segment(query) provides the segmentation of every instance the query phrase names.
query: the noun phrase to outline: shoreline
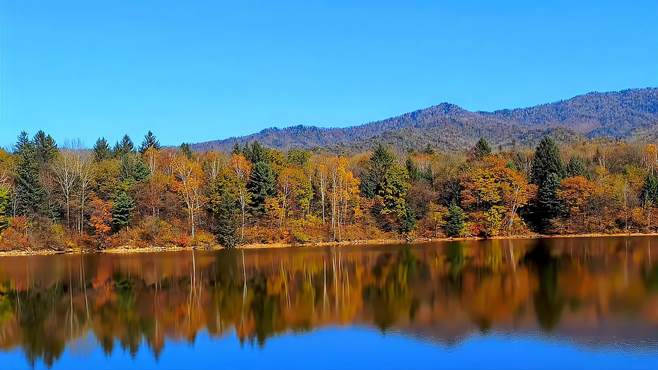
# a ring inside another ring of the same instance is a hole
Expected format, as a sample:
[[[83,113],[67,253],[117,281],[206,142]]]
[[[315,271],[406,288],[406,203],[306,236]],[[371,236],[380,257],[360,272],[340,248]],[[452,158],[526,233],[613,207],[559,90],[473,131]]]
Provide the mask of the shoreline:
[[[554,235],[532,234],[486,237],[432,238],[419,238],[412,240],[408,240],[400,238],[388,239],[374,239],[326,242],[296,243],[253,243],[238,246],[234,249],[249,250],[297,248],[345,247],[354,246],[380,246],[396,244],[409,244],[414,245],[458,241],[510,240],[539,239],[557,239],[562,238],[566,239],[585,238],[628,237],[643,237],[658,236],[658,232],[654,233],[613,233],[609,234],[601,233],[573,234]],[[125,254],[171,252],[195,250],[208,251],[216,251],[226,249],[222,246],[204,247],[163,247],[157,246],[136,248],[127,246],[115,247],[106,249],[86,251],[81,249],[55,250],[0,251],[0,257],[25,256],[39,256],[104,253],[109,254]]]

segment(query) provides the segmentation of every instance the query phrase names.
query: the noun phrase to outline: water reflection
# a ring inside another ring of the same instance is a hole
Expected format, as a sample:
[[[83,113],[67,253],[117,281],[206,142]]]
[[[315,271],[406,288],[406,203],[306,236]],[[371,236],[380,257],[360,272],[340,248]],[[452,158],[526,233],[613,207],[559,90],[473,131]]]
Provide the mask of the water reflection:
[[[0,348],[22,350],[31,365],[38,361],[53,365],[71,343],[92,334],[107,355],[112,355],[117,344],[134,356],[147,348],[158,358],[168,339],[193,342],[200,333],[216,336],[234,332],[240,342],[266,346],[268,338],[284,332],[303,332],[329,326],[344,325],[372,326],[382,331],[394,331],[445,343],[456,343],[474,333],[538,333],[594,346],[602,344],[642,346],[658,352],[658,251],[652,249],[653,238],[603,238],[464,242],[433,245],[360,248],[318,248],[251,251],[189,252],[155,254],[15,257],[0,259]]]

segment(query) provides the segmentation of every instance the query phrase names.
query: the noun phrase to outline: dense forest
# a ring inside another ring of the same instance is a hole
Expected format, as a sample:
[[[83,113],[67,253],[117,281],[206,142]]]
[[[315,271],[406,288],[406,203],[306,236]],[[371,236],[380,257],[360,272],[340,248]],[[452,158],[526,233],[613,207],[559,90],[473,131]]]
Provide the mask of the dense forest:
[[[460,151],[475,144],[480,138],[484,138],[497,148],[512,149],[516,146],[536,146],[544,136],[550,135],[562,144],[569,144],[581,139],[606,138],[645,142],[655,137],[658,130],[658,87],[610,92],[593,92],[556,102],[525,108],[507,109],[490,112],[472,112],[450,103],[443,103],[390,118],[357,126],[341,128],[323,128],[300,125],[281,129],[271,128],[246,136],[194,144],[193,149],[204,151],[211,150],[230,151],[235,144],[243,145],[257,140],[265,146],[285,150],[296,148],[312,149],[317,148],[330,149],[335,152],[353,153],[370,149],[373,141],[379,142],[405,150],[412,150],[430,145],[441,151]]]
[[[346,156],[301,149],[275,150],[255,142],[233,148],[232,152],[192,151],[186,143],[177,148],[164,148],[150,131],[138,147],[127,135],[113,146],[101,137],[91,149],[58,146],[50,135],[40,131],[32,137],[22,132],[11,152],[0,151],[0,246],[1,250],[74,249],[98,250],[113,247],[183,247],[234,246],[242,244],[326,242],[390,238],[491,237],[507,235],[652,232],[658,229],[658,151],[656,145],[592,140],[559,146],[551,137],[544,137],[535,149],[494,150],[484,138],[469,150],[458,153],[439,151],[430,146],[409,152],[377,144],[370,150]]]

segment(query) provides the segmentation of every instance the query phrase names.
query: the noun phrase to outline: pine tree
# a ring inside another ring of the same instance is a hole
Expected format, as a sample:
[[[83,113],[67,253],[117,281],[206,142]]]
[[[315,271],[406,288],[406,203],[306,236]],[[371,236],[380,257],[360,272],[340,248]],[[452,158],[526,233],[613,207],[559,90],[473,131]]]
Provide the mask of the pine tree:
[[[471,150],[472,156],[476,159],[481,159],[490,154],[491,154],[492,150],[490,145],[486,139],[482,138],[480,138],[473,148]]]
[[[538,186],[537,197],[531,202],[530,211],[531,220],[538,232],[546,232],[550,230],[552,219],[558,216],[562,213],[562,207],[556,196],[557,189],[564,175],[564,168],[558,148],[554,141],[548,137],[544,137],[536,149],[532,164],[530,181]]]
[[[150,171],[148,167],[139,155],[133,153],[126,155],[121,156],[121,163],[120,167],[119,180],[123,182],[128,184],[132,184],[144,181],[149,177]]]
[[[121,141],[116,143],[113,150],[114,152],[114,156],[116,157],[120,157],[127,154],[134,152],[134,145],[130,137],[126,134],[127,135],[124,135]]]
[[[551,174],[556,174],[560,180],[564,174],[564,168],[557,145],[550,137],[545,137],[539,144],[535,151],[535,154],[532,163],[530,182],[541,187]]]
[[[112,152],[108,143],[106,139],[102,137],[97,140],[93,148],[95,161],[99,162],[105,160],[112,158]]]
[[[649,174],[645,179],[642,189],[641,194],[641,200],[645,206],[658,206],[658,176],[656,175]]]
[[[187,143],[182,143],[179,148],[180,152],[184,154],[188,159],[192,159],[193,155],[190,145]]]
[[[381,144],[378,144],[366,166],[366,170],[362,177],[361,184],[361,191],[364,196],[368,198],[374,198],[380,190],[387,172],[393,164],[394,160],[394,156],[393,153]]]
[[[409,181],[409,176],[406,169],[398,165],[393,165],[387,172],[384,177],[382,185],[377,195],[383,199],[383,207],[380,212],[381,215],[388,216],[393,219],[398,230],[402,232],[407,232],[411,230],[415,224],[415,220],[411,221],[413,213],[407,205],[406,200],[407,193],[410,186]]]
[[[127,192],[120,190],[115,195],[112,210],[112,224],[115,230],[119,230],[126,227],[130,225],[131,215],[135,207],[135,203],[134,201]]]
[[[586,167],[585,163],[582,158],[576,157],[571,157],[565,169],[565,173],[566,177],[570,177],[581,176],[587,178],[589,178]]]
[[[9,223],[10,213],[10,192],[8,188],[4,186],[0,185],[0,232],[8,227]]]
[[[145,136],[143,141],[140,146],[139,151],[139,152],[143,154],[144,153],[150,148],[152,148],[158,150],[162,147],[161,146],[159,142],[153,133],[149,130]]]
[[[253,195],[251,196],[252,202],[251,206],[253,214],[263,214],[265,210],[265,201],[267,197],[275,196],[276,192],[276,177],[270,165],[264,161],[260,161],[255,164],[250,177],[247,187],[248,191]]]
[[[57,146],[54,140],[50,135],[46,135],[44,132],[40,130],[35,135],[33,139],[33,143],[35,152],[35,156],[38,163],[41,168],[42,168],[51,162],[57,155],[58,151]]]
[[[551,220],[563,214],[563,205],[558,199],[556,194],[560,183],[560,177],[554,173],[550,173],[548,177],[538,189],[537,197],[533,205],[532,211],[534,215],[535,224],[539,232],[546,232],[551,230]]]
[[[456,203],[452,203],[448,210],[445,220],[444,230],[447,236],[452,237],[458,237],[464,234],[465,223],[466,217],[464,212]]]
[[[22,216],[33,217],[39,215],[46,215],[49,213],[46,205],[46,194],[40,182],[40,162],[37,157],[37,149],[33,141],[30,141],[26,132],[21,132],[14,150],[14,154],[17,159],[15,183],[15,195],[17,203],[17,214]],[[40,150],[44,151],[44,146],[42,145]]]
[[[236,246],[239,240],[240,216],[240,206],[237,191],[227,178],[220,177],[213,182],[210,186],[208,204],[208,211],[212,219],[212,230],[216,237],[218,242],[224,247],[229,248]]]

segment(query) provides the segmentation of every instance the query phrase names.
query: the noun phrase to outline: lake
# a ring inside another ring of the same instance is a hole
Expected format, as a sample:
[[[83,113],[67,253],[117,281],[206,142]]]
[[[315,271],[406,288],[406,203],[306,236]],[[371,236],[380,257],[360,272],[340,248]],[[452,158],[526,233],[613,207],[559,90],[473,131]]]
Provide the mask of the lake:
[[[42,368],[63,369],[213,369],[217,368],[418,369],[434,368],[505,369],[549,369],[560,368],[601,369],[658,369],[658,237],[619,237],[449,242],[420,245],[181,252],[4,257],[0,259],[0,367],[4,369]]]

